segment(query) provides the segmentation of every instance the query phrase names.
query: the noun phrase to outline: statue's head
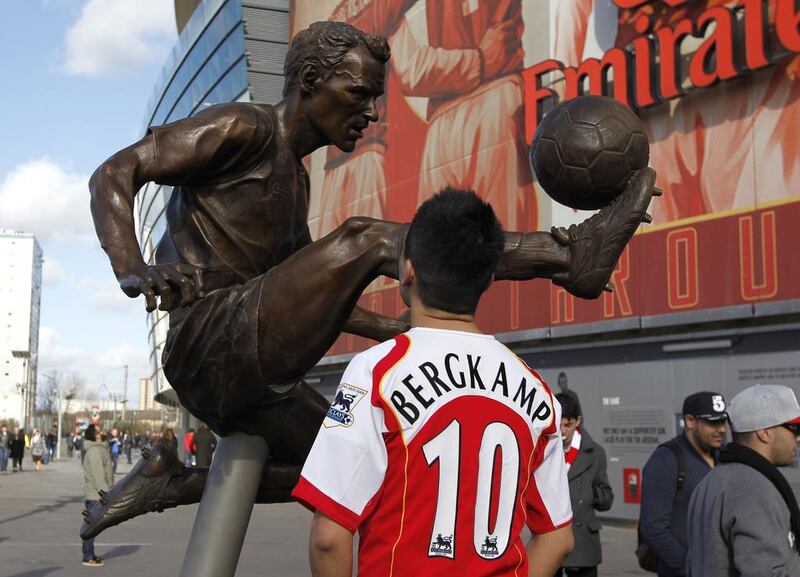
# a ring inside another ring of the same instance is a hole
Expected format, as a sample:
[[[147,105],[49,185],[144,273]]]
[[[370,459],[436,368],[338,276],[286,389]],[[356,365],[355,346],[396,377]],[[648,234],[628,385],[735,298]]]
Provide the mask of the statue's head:
[[[384,93],[385,65],[390,56],[390,50],[385,38],[363,32],[345,23],[324,21],[314,23],[294,37],[290,45],[284,67],[285,80],[284,97],[298,92],[305,113],[325,140],[336,145],[344,151],[351,151],[369,123],[378,120],[376,99]]]

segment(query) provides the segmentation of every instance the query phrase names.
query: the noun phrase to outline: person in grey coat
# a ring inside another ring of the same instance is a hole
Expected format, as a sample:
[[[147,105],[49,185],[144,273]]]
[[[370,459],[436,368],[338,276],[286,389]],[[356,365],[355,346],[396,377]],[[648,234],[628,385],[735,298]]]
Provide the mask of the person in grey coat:
[[[720,463],[695,488],[689,506],[687,532],[688,536],[687,577],[800,577],[800,511],[792,488],[777,467],[790,464],[795,457],[800,436],[800,406],[791,388],[778,385],[757,385],[744,390],[731,400],[728,410],[733,432],[733,441],[720,451]]]
[[[103,494],[109,490],[113,484],[113,467],[107,443],[98,441],[96,425],[89,425],[85,432],[83,467],[85,482],[85,506],[88,510],[101,500]],[[83,540],[83,557],[82,564],[86,566],[100,566],[104,564],[103,560],[95,555],[94,546],[94,539]]]
[[[601,525],[594,511],[605,511],[611,508],[614,498],[607,476],[607,460],[605,450],[594,441],[585,429],[581,427],[583,420],[581,407],[577,396],[573,391],[559,393],[556,397],[562,408],[561,428],[565,457],[567,462],[570,497],[573,513],[573,526],[574,549],[566,558],[562,567],[554,577],[594,577],[598,576],[597,567],[602,562],[602,554],[599,533]]]

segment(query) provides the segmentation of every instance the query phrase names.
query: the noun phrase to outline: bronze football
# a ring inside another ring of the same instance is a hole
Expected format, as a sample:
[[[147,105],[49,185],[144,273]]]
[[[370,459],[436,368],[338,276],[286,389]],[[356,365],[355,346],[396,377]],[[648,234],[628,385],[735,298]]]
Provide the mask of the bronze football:
[[[560,104],[544,116],[538,127],[531,145],[530,156],[532,167],[539,183],[552,199],[569,207],[582,210],[599,209],[611,202],[623,189],[634,172],[647,166],[649,159],[649,142],[644,126],[633,111],[614,99],[600,96],[581,96]]]

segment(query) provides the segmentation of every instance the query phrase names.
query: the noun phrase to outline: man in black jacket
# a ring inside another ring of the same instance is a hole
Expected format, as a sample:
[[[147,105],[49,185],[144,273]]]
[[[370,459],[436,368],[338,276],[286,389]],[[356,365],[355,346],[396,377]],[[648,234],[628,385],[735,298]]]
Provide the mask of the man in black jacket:
[[[607,477],[607,460],[605,450],[591,438],[586,430],[581,427],[583,420],[581,407],[577,396],[573,391],[559,393],[556,397],[562,408],[561,428],[565,458],[567,462],[570,496],[573,513],[573,533],[575,545],[572,553],[565,559],[563,568],[558,571],[555,577],[560,577],[565,573],[567,577],[594,577],[598,576],[597,567],[602,561],[601,543],[599,536],[600,523],[594,511],[607,511],[612,505],[614,496]]]
[[[639,528],[642,540],[649,548],[656,561],[656,571],[659,577],[686,577],[687,538],[686,529],[689,501],[694,489],[716,464],[718,451],[725,441],[727,429],[727,415],[725,401],[721,394],[703,391],[689,395],[684,401],[682,413],[686,429],[673,439],[659,446],[650,457],[643,470],[641,507]]]

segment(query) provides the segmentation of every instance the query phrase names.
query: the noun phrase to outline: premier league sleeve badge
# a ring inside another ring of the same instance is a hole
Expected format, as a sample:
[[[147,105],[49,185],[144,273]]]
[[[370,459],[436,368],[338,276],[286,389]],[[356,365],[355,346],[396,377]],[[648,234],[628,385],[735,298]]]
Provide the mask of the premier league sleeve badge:
[[[354,409],[363,397],[367,395],[368,391],[345,383],[341,383],[337,391],[333,402],[329,408],[325,419],[322,425],[327,428],[340,427],[351,427],[355,420]]]

